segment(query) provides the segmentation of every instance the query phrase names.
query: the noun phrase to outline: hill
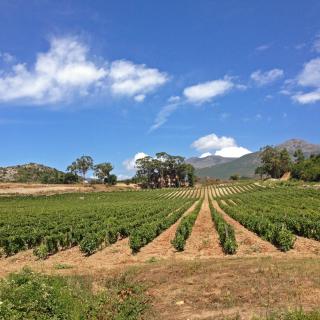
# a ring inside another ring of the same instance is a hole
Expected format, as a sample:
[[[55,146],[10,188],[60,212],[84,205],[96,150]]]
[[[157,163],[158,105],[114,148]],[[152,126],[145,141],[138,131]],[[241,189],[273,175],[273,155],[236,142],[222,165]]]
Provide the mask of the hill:
[[[200,177],[210,177],[222,179],[227,179],[233,174],[238,174],[244,177],[254,177],[254,173],[255,169],[260,163],[260,159],[259,157],[260,151],[258,151],[253,153],[245,155],[241,157],[226,163],[223,163],[204,168],[196,169],[196,175]],[[303,140],[299,139],[291,139],[280,144],[275,147],[282,148],[286,148],[291,156],[293,156],[295,150],[301,149],[305,156],[308,157],[312,154],[316,154],[320,153],[320,144],[313,144]]]
[[[188,163],[192,165],[197,169],[209,167],[220,164],[230,162],[236,159],[237,158],[228,158],[220,156],[215,155],[211,155],[206,157],[201,158],[197,157],[193,157],[186,159],[186,163]]]
[[[41,164],[33,163],[29,163],[27,164],[4,167],[0,167],[0,182],[10,182],[33,183],[57,183],[62,182],[65,175],[63,172],[51,167],[46,166]]]

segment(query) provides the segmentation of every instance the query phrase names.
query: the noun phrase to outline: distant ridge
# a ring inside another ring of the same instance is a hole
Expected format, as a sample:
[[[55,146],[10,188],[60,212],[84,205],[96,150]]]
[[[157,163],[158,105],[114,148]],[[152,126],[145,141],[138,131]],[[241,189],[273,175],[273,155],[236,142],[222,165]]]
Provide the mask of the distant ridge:
[[[215,155],[211,155],[206,157],[201,158],[197,157],[193,157],[186,159],[186,163],[188,163],[192,165],[197,169],[213,166],[218,164],[227,163],[232,161],[236,159],[237,158],[228,158],[220,156]]]
[[[254,177],[254,172],[256,167],[260,165],[260,159],[259,157],[260,151],[258,151],[253,153],[245,155],[241,157],[226,163],[219,164],[208,167],[196,169],[196,175],[200,177],[209,177],[223,179],[228,179],[231,175],[236,174],[245,177]],[[303,140],[299,139],[290,139],[276,146],[278,148],[286,148],[291,156],[293,156],[294,151],[300,148],[304,154],[304,155],[308,157],[312,154],[316,154],[320,153],[320,144],[313,144]]]

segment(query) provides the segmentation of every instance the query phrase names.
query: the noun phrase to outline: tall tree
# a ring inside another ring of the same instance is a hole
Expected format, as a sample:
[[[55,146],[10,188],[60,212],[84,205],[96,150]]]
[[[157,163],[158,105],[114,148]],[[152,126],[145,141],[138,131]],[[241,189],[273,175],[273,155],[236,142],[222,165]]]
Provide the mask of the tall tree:
[[[96,165],[93,167],[95,175],[96,176],[101,180],[105,182],[107,181],[110,175],[110,173],[113,169],[113,167],[111,163],[107,162],[103,163],[101,163]]]
[[[81,157],[76,159],[72,164],[67,167],[67,170],[73,173],[79,173],[85,181],[87,171],[94,168],[93,167],[93,159],[89,156],[83,156]]]
[[[279,178],[286,172],[290,171],[292,166],[292,162],[289,154],[286,149],[279,150],[279,149],[271,146],[267,146],[261,149],[260,157],[262,165],[255,170],[256,174],[258,174],[262,177],[263,173],[273,178]]]

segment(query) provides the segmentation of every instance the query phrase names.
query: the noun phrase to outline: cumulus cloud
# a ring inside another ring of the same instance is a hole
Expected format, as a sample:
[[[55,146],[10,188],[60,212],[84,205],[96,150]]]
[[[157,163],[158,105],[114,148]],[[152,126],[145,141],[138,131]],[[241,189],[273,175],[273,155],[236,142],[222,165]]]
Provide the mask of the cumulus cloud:
[[[215,134],[213,133],[208,135],[200,138],[193,142],[191,146],[197,150],[200,151],[205,151],[219,149],[223,149],[221,148],[236,146],[236,144],[235,140],[231,137],[224,137],[226,136],[219,137]]]
[[[107,74],[105,68],[97,66],[94,62],[89,60],[87,56],[88,48],[73,38],[52,38],[50,44],[50,49],[45,53],[38,54],[35,64],[32,68],[28,68],[25,64],[17,64],[13,66],[11,72],[2,74],[0,78],[0,101],[26,100],[37,104],[58,102],[67,98],[76,93],[87,94],[88,89],[92,86],[97,85]]]
[[[301,104],[311,104],[320,101],[320,58],[315,58],[304,64],[302,71],[298,75],[296,79],[296,83],[301,87],[306,87],[313,88],[308,92],[298,92],[291,95],[293,101],[297,102]]]
[[[262,86],[270,84],[275,81],[281,78],[284,74],[283,70],[275,68],[265,72],[263,72],[260,70],[258,70],[252,73],[250,77],[258,86]]]
[[[212,155],[212,153],[208,152],[206,152],[202,154],[198,157],[200,158],[204,158]]]
[[[216,97],[224,94],[231,90],[234,86],[234,84],[228,77],[223,79],[210,81],[191,86],[184,89],[183,93],[185,97],[189,103],[194,103],[199,104],[210,101]]]
[[[215,151],[215,155],[226,157],[239,157],[252,152],[244,147],[238,146],[234,138],[230,137],[223,136],[219,137],[213,133],[206,136],[201,137],[192,143],[191,147],[195,148],[198,151],[207,151],[199,156],[202,157],[212,154],[208,151]]]
[[[145,94],[152,91],[161,86],[168,81],[168,77],[166,73],[161,72],[157,69],[153,68],[147,68],[144,64],[138,65],[132,63],[132,62],[124,60],[117,60],[112,63],[110,68],[110,72],[109,76],[111,81],[111,89],[113,93],[117,95],[132,96],[140,96],[140,98]]]
[[[307,93],[301,93],[293,95],[292,98],[295,101],[301,104],[311,104],[320,101],[320,90],[318,91],[314,91]]]
[[[148,155],[143,152],[138,152],[131,158],[124,161],[123,162],[123,166],[124,166],[126,170],[130,171],[134,171],[135,169],[135,165],[137,160],[140,159],[147,157]]]
[[[221,150],[217,150],[214,154],[220,156],[225,157],[238,158],[244,155],[251,153],[251,151],[243,147],[239,147],[235,146],[234,147],[230,147],[222,148]]]
[[[38,53],[34,65],[30,66],[23,63],[17,63],[11,66],[11,70],[7,71],[0,70],[0,102],[22,101],[32,104],[45,104],[50,103],[65,102],[76,96],[83,96],[103,90],[111,91],[115,95],[132,97],[138,102],[142,102],[145,98],[146,94],[156,89],[162,85],[168,80],[168,76],[156,69],[148,67],[144,65],[137,65],[132,62],[123,60],[117,60],[109,64],[105,61],[98,63],[89,56],[89,47],[76,38],[70,37],[64,37],[60,38],[51,38],[48,52]],[[2,53],[1,56],[3,60],[12,62],[12,56]]]
[[[320,88],[320,58],[315,58],[306,63],[303,68],[302,72],[298,75],[297,80],[299,85],[304,86],[306,86]]]

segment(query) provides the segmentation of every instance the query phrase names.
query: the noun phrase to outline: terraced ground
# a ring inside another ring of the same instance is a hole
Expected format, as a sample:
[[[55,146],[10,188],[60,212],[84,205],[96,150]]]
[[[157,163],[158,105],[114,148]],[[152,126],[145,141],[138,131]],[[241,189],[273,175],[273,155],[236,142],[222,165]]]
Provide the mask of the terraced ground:
[[[93,275],[112,274],[134,266],[155,272],[159,268],[166,274],[170,268],[177,271],[177,265],[187,269],[190,264],[200,269],[213,263],[219,269],[224,265],[234,265],[238,261],[240,270],[244,266],[256,261],[260,268],[265,260],[269,266],[271,258],[277,264],[281,261],[315,261],[320,263],[320,194],[319,190],[303,189],[296,187],[281,187],[269,188],[252,183],[236,183],[198,188],[149,191],[129,191],[102,193],[70,194],[47,196],[25,196],[2,198],[0,204],[0,246],[2,254],[0,261],[0,277],[6,276],[10,272],[21,270],[26,265],[35,270],[48,273]],[[172,307],[163,319],[183,319],[192,318],[208,319],[212,316],[217,316],[218,310],[207,304],[203,307],[199,301],[195,303],[199,309],[183,303],[179,310],[183,310],[181,316],[173,318],[176,306]],[[180,288],[171,288],[168,282],[168,289],[151,290],[153,297],[159,304],[154,307],[159,310],[183,295],[181,290],[186,290],[186,283],[180,284]],[[314,298],[320,296],[320,279],[318,274],[311,286],[313,291],[300,298],[303,307],[314,306]],[[240,307],[240,301],[234,304],[231,300],[230,304],[223,307],[231,315],[238,313],[245,318],[246,313]],[[171,297],[172,301],[158,299],[163,294]],[[254,304],[251,314],[257,314],[258,306]],[[293,300],[285,306],[295,305],[297,300]],[[210,272],[220,279],[217,273],[210,268]],[[150,270],[150,264],[155,265],[154,270]],[[162,283],[156,282],[160,289]],[[205,300],[205,291],[201,296]],[[164,272],[163,265],[168,268]],[[200,294],[198,289],[193,292]]]

